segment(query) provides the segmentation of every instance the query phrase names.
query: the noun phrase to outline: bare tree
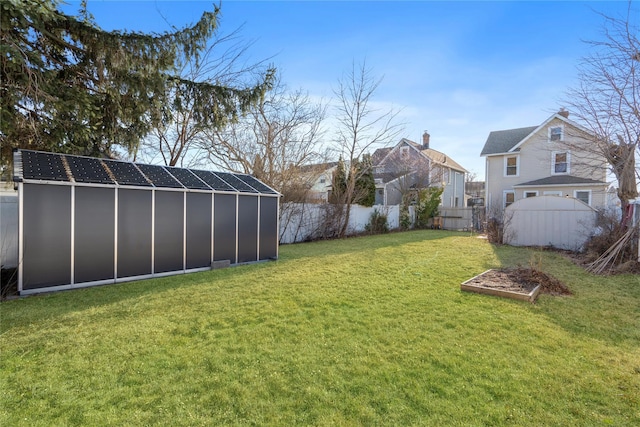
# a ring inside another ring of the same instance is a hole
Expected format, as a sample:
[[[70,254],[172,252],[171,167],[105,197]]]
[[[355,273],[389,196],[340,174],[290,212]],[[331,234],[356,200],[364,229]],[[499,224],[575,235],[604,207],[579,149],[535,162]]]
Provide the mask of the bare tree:
[[[351,204],[362,195],[357,195],[357,182],[364,170],[357,168],[358,160],[372,147],[380,143],[395,140],[403,130],[402,124],[396,122],[399,111],[392,109],[382,111],[375,107],[374,95],[382,80],[374,77],[371,70],[363,63],[359,66],[353,63],[351,70],[338,80],[338,87],[334,91],[337,98],[336,117],[337,125],[335,141],[338,149],[346,163],[346,186],[338,196],[344,207],[343,213],[339,219],[338,236],[342,237],[346,234],[349,221]]]
[[[578,86],[568,91],[566,103],[580,122],[594,135],[591,139],[591,149],[606,159],[618,183],[617,194],[621,202],[623,221],[630,201],[638,196],[638,172],[636,166],[635,156],[640,147],[640,43],[638,22],[632,22],[632,18],[637,19],[640,14],[629,1],[626,18],[617,18],[604,15],[603,37],[602,41],[589,41],[593,51],[578,65],[579,81]]]
[[[307,165],[321,161],[325,158],[321,151],[321,143],[324,132],[323,125],[326,113],[326,105],[321,101],[315,102],[302,90],[289,91],[278,79],[273,89],[266,94],[265,98],[235,123],[231,123],[223,129],[212,128],[205,131],[206,138],[198,143],[198,147],[207,152],[207,158],[213,165],[226,170],[251,174],[282,193],[285,201],[299,202],[304,200],[312,184],[311,180],[315,175],[307,172]]]
[[[227,35],[216,35],[201,55],[195,56],[181,64],[180,79],[174,79],[169,99],[171,103],[164,108],[162,121],[156,125],[145,139],[135,156],[151,162],[159,162],[171,166],[202,166],[206,159],[207,150],[203,150],[203,142],[208,131],[222,127],[237,120],[240,115],[263,97],[263,93],[272,86],[275,76],[273,68],[265,69],[264,60],[249,66],[245,61],[246,54],[251,45],[240,38],[240,28]],[[182,81],[190,81],[219,88],[206,98],[200,97],[197,92],[183,86]],[[239,103],[221,102],[225,94],[225,87],[235,87],[237,93],[232,95]]]

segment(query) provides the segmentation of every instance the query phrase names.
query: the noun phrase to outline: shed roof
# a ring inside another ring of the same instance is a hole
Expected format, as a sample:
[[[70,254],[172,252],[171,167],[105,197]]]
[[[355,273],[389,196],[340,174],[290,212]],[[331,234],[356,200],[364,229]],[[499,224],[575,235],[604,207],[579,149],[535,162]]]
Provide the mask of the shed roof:
[[[225,192],[279,195],[279,193],[250,175],[233,173],[219,172],[155,165],[150,165],[116,160],[25,150],[17,150],[14,159],[14,181],[21,182],[47,181],[70,182],[116,186],[124,185],[129,186],[186,189]]]

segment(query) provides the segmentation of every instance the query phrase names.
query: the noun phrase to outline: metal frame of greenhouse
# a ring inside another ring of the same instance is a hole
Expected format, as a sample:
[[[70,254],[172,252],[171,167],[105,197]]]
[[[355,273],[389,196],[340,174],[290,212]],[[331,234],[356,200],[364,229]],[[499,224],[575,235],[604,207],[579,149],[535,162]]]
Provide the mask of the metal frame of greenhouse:
[[[25,150],[19,150],[14,153],[14,180],[17,184],[19,203],[19,242],[18,291],[21,295],[99,285],[207,270],[215,267],[278,259],[279,193],[250,175],[189,169]]]

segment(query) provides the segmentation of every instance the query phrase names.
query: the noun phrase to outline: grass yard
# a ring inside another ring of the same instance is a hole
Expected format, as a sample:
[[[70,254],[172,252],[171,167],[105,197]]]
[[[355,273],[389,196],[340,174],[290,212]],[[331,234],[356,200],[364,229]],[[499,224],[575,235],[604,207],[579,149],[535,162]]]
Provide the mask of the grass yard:
[[[640,276],[594,277],[555,253],[492,245],[468,234],[429,230],[283,246],[278,261],[201,273],[71,291],[0,303],[0,426],[145,425],[190,426],[237,425],[292,425],[551,426],[640,426]],[[526,265],[533,261],[571,287],[574,297],[541,296],[536,304],[460,292],[459,283],[492,267]]]

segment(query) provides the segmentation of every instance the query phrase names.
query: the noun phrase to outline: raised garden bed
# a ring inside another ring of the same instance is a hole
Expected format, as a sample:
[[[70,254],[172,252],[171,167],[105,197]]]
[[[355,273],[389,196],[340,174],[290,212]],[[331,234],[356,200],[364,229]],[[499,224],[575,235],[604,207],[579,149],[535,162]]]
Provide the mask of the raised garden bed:
[[[519,300],[528,301],[534,303],[540,292],[555,295],[571,295],[571,291],[563,284],[558,280],[536,269],[518,267],[510,269],[491,269],[466,281],[461,284],[461,290],[465,291],[497,296]]]

